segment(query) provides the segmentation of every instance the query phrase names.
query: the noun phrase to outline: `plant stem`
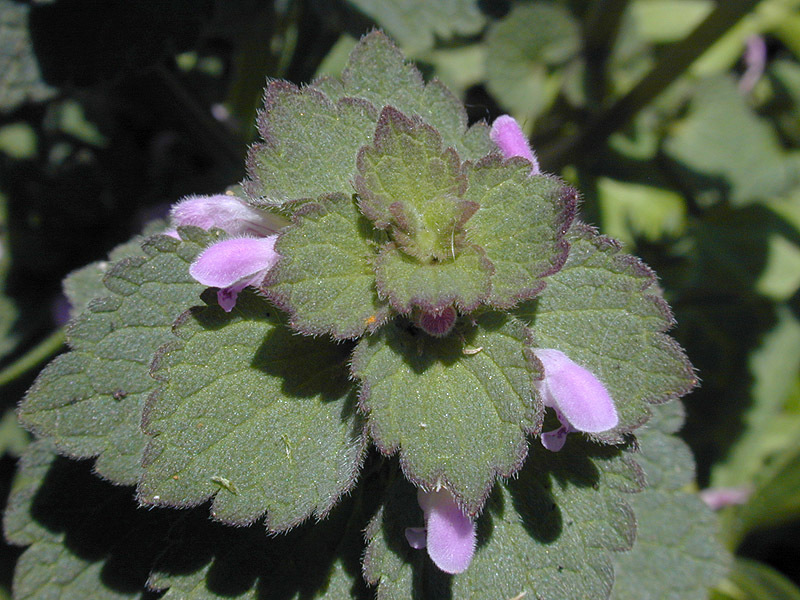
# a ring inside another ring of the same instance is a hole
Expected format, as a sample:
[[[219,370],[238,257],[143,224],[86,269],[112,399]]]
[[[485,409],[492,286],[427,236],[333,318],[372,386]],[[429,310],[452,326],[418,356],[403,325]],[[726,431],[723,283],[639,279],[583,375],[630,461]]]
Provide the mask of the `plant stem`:
[[[590,100],[594,102],[595,106],[599,106],[606,94],[606,63],[617,37],[621,20],[626,10],[629,0],[595,0],[588,12],[584,25],[584,55],[587,67],[586,74]]]
[[[699,57],[756,6],[760,0],[721,0],[703,22],[689,35],[669,48],[650,72],[625,95],[591,120],[581,133],[549,148],[545,148],[540,154],[541,161],[550,171],[557,172],[590,147],[596,148],[604,143],[610,135],[629,122],[631,118],[646,106],[672,83]]]
[[[12,363],[0,371],[0,387],[1,387],[13,381],[49,358],[61,349],[65,342],[65,330],[62,327],[54,332]]]

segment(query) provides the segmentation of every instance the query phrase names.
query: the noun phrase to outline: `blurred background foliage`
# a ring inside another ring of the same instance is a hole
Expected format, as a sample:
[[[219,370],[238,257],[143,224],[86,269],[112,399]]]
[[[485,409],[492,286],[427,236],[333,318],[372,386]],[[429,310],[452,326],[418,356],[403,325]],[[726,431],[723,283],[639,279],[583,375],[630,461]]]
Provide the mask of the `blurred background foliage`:
[[[1,491],[4,498],[17,456],[29,436],[15,425],[14,408],[43,361],[61,349],[67,307],[59,287],[66,273],[106,255],[187,193],[214,193],[243,178],[244,152],[256,133],[253,125],[266,77],[304,83],[324,73],[338,73],[358,37],[376,26],[385,29],[429,77],[438,77],[465,101],[472,121],[510,113],[525,126],[545,171],[558,173],[582,189],[584,216],[655,267],[679,325],[674,332],[697,368],[703,385],[685,400],[689,419],[682,433],[698,460],[697,485],[713,498],[726,493],[737,501],[719,509],[725,541],[739,557],[729,578],[712,593],[717,600],[800,598],[800,311],[800,0],[174,0],[136,3],[119,0],[0,0],[0,402]],[[0,598],[8,591],[17,549],[4,545],[0,559]]]

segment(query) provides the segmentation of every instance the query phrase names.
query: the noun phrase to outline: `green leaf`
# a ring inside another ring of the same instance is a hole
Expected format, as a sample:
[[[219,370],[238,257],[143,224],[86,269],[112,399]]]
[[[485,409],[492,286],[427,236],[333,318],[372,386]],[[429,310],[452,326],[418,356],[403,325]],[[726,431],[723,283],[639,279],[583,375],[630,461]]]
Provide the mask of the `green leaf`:
[[[796,169],[783,150],[775,131],[768,122],[755,114],[729,76],[704,79],[698,86],[685,118],[672,128],[671,134],[664,139],[665,153],[676,163],[678,174],[682,180],[695,194],[700,205],[708,205],[726,199],[733,205],[738,207],[783,193],[797,183]]]
[[[49,440],[43,439],[29,445],[21,459],[19,471],[14,479],[4,520],[5,533],[11,543],[27,547],[18,560],[13,580],[14,598],[20,600],[48,598],[93,598],[113,600],[139,597],[147,577],[150,561],[157,552],[167,523],[163,513],[159,515],[135,510],[130,488],[114,487],[93,476],[86,465],[57,457],[55,448]]]
[[[698,383],[689,362],[678,344],[664,333],[673,323],[671,312],[658,291],[652,271],[638,259],[619,252],[619,246],[610,239],[598,236],[586,226],[579,224],[568,233],[571,249],[566,264],[559,272],[548,277],[546,288],[537,299],[521,306],[518,312],[531,324],[536,347],[560,349],[573,360],[591,371],[604,383],[616,405],[620,420],[617,429],[594,436],[613,443],[620,435],[643,424],[650,416],[649,406],[682,396]]]
[[[790,580],[768,565],[745,558],[737,557],[727,581],[722,584],[712,593],[711,600],[800,600],[800,589]]]
[[[637,535],[632,550],[614,556],[616,580],[611,598],[615,600],[652,600],[668,598],[676,600],[706,600],[709,589],[725,575],[729,568],[730,556],[719,541],[719,526],[717,518],[696,494],[687,493],[684,488],[694,477],[694,462],[687,445],[673,434],[683,423],[683,410],[679,401],[657,407],[647,429],[643,428],[638,435],[640,452],[636,456],[647,478],[648,488],[629,499],[637,521]]]
[[[368,416],[370,434],[381,452],[389,455],[398,452],[405,475],[413,482],[431,488],[440,483],[447,486],[472,514],[480,509],[497,476],[509,476],[519,469],[527,453],[526,433],[536,433],[540,429],[542,408],[533,386],[533,377],[537,375],[529,349],[526,331],[520,322],[496,312],[477,317],[477,323],[443,339],[432,338],[400,324],[387,325],[375,335],[362,339],[353,356],[351,371],[362,383],[359,405]]]
[[[484,24],[484,19],[476,0],[440,0],[436,2],[429,2],[425,0],[405,0],[401,2],[394,0],[349,0],[388,31],[408,53],[418,52],[432,47],[436,39],[447,40],[457,35],[466,36],[478,33]]]
[[[25,102],[39,102],[49,99],[57,91],[44,82],[32,44],[29,31],[29,20],[30,6],[10,0],[0,0],[0,39],[2,43],[0,53],[0,113],[11,112]]]
[[[597,182],[597,191],[604,232],[630,246],[634,245],[636,237],[640,237],[649,242],[657,242],[666,237],[676,238],[682,234],[686,228],[687,214],[685,201],[680,194],[667,189],[601,177]]]
[[[751,381],[749,406],[742,419],[744,427],[728,450],[725,458],[714,465],[711,481],[713,487],[749,486],[778,454],[795,446],[800,438],[800,412],[797,407],[798,391],[800,384],[800,322],[787,306],[779,306],[777,310],[777,320],[773,328],[764,335],[760,345],[749,355],[749,368]]]
[[[146,406],[142,427],[150,438],[143,462],[144,471],[138,490],[138,499],[145,504],[186,507],[212,500],[211,512],[216,520],[239,525],[252,523],[266,513],[269,530],[280,531],[290,529],[311,515],[324,516],[354,484],[366,447],[361,421],[355,417],[355,398],[348,377],[347,363],[351,347],[327,340],[298,336],[286,327],[264,300],[252,295],[241,295],[232,314],[214,306],[194,312],[176,331],[183,343],[162,348],[154,362],[154,376],[163,382]],[[304,363],[312,368],[297,368]]]
[[[197,229],[186,229],[187,241],[181,242],[166,236],[156,236],[144,242],[142,255],[124,259],[109,269],[104,278],[105,296],[96,298],[68,329],[68,341],[73,351],[59,356],[44,369],[20,404],[19,415],[22,424],[39,436],[51,438],[61,453],[78,458],[98,457],[94,467],[99,474],[117,483],[132,484],[138,480],[141,470],[140,464],[146,440],[139,427],[145,400],[157,384],[149,375],[152,356],[159,347],[173,339],[172,324],[181,313],[197,302],[203,287],[188,275],[188,266],[210,238],[208,234]]]
[[[409,314],[415,306],[432,313],[453,304],[467,313],[473,311],[487,298],[490,288],[491,264],[487,261],[483,252],[475,246],[467,246],[460,249],[454,258],[432,263],[422,263],[406,254],[392,243],[383,248],[376,262],[376,279],[379,293],[386,298],[394,309],[403,314]]]
[[[30,441],[30,437],[25,430],[20,427],[14,410],[8,408],[0,419],[0,456],[7,453],[13,456],[19,456]]]
[[[282,536],[269,536],[261,526],[231,528],[209,521],[205,507],[182,511],[137,508],[131,488],[113,486],[94,477],[87,464],[60,459],[47,439],[29,445],[15,478],[5,517],[5,532],[13,544],[28,546],[18,562],[14,578],[15,598],[113,599],[150,597],[152,590],[165,591],[164,598],[204,599],[280,597],[285,598],[369,598],[359,571],[361,533],[366,521],[361,509],[360,496],[344,499],[323,522],[306,524]]]
[[[107,260],[94,262],[70,272],[64,280],[62,286],[70,306],[70,318],[75,318],[86,309],[90,301],[99,296],[106,295],[108,291],[103,282],[104,276],[114,264],[126,258],[138,257],[142,255],[142,244],[146,241],[145,237],[137,235],[130,240],[116,247],[110,252]]]
[[[571,437],[561,452],[552,453],[535,443],[524,466],[513,479],[496,487],[477,522],[477,549],[469,568],[464,573],[448,577],[436,568],[423,550],[412,550],[404,538],[404,528],[423,526],[423,514],[417,505],[415,489],[399,477],[391,483],[383,499],[383,505],[366,530],[368,545],[364,560],[364,573],[368,581],[378,584],[377,598],[381,600],[404,600],[408,598],[532,598],[570,600],[607,597],[614,579],[612,552],[629,550],[635,535],[636,521],[628,503],[628,494],[642,489],[641,473],[632,461],[617,449],[595,447],[577,437]]]
[[[389,106],[382,111],[375,133],[374,145],[363,148],[359,153],[357,164],[359,173],[354,181],[361,211],[381,229],[392,227],[403,232],[403,248],[424,262],[434,257],[440,260],[450,253],[457,229],[474,209],[459,200],[466,187],[466,179],[462,173],[459,157],[451,148],[442,149],[441,138],[434,129],[415,119],[411,119]]]
[[[295,214],[293,225],[284,230],[275,246],[282,259],[270,273],[265,284],[268,297],[290,314],[290,325],[305,334],[321,335],[327,333],[338,339],[358,337],[367,331],[373,331],[388,318],[390,311],[387,305],[378,298],[372,264],[376,255],[373,239],[375,232],[368,221],[361,216],[350,196],[329,198],[320,204],[309,204]]]
[[[467,115],[462,103],[440,82],[435,79],[425,85],[419,70],[412,64],[405,62],[403,55],[382,32],[374,32],[363,37],[350,56],[347,68],[343,71],[341,79],[323,78],[313,82],[312,87],[320,90],[335,100],[345,97],[364,98],[380,110],[389,105],[409,116],[416,115],[439,132],[446,147],[453,147],[463,160],[475,160],[493,151],[495,147],[489,137],[489,128],[482,122],[467,129]]]
[[[578,55],[581,45],[581,37],[579,24],[567,9],[554,3],[537,2],[516,4],[505,18],[497,22],[490,27],[486,37],[487,53],[486,61],[487,87],[498,102],[521,120],[537,117],[545,111],[557,96],[561,83],[559,76],[550,74],[550,69],[563,65]]]
[[[247,164],[249,180],[246,184],[247,192],[255,204],[280,207],[293,200],[318,198],[323,195],[338,193],[351,194],[358,149],[371,140],[378,114],[374,107],[360,99],[344,98],[334,102],[317,90],[310,88],[300,89],[285,81],[271,81],[265,91],[265,107],[258,120],[258,130],[264,141],[251,147]]]
[[[467,238],[484,250],[494,269],[492,277],[492,290],[487,302],[495,307],[507,309],[539,293],[544,285],[542,278],[558,270],[566,258],[568,245],[562,238],[574,214],[576,193],[557,179],[547,176],[530,176],[530,163],[521,160],[503,163],[497,158],[491,158],[468,168],[469,183],[464,199],[478,204],[480,208],[466,224]]]

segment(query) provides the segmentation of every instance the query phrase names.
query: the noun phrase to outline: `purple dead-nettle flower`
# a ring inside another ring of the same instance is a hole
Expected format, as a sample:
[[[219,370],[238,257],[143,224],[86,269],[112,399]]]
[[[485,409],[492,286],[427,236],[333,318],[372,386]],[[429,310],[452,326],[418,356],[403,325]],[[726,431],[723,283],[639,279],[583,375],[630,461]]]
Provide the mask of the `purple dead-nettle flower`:
[[[475,522],[460,509],[449,490],[443,488],[430,492],[418,489],[418,501],[424,513],[425,528],[407,528],[405,532],[407,541],[415,549],[427,548],[428,554],[436,566],[443,571],[450,574],[456,574],[464,572],[470,564],[474,553],[476,541]]]
[[[455,324],[457,317],[456,309],[451,305],[436,311],[423,311],[419,313],[416,321],[418,326],[424,331],[430,335],[437,337],[443,337],[451,332]]]
[[[263,238],[236,238],[220,241],[208,247],[191,265],[189,271],[191,276],[203,285],[221,288],[218,292],[218,303],[226,312],[230,312],[235,305],[239,293],[247,286],[258,287],[279,258],[274,246],[278,235],[274,234]]]
[[[230,193],[210,196],[190,196],[175,205],[171,211],[172,226],[196,226],[205,229],[218,228],[235,237],[220,241],[208,247],[190,266],[190,275],[203,285],[220,288],[218,292],[218,303],[228,313],[235,305],[238,295],[246,286],[259,286],[279,257],[274,248],[277,232],[289,223],[283,218],[251,206]],[[173,230],[166,233],[177,236]]]
[[[618,417],[613,400],[603,384],[592,372],[574,362],[563,352],[553,349],[538,349],[533,352],[544,367],[544,377],[537,385],[545,406],[553,408],[561,424],[559,429],[541,434],[542,444],[548,449],[555,452],[561,450],[569,433],[578,431],[592,433],[597,433],[611,429],[617,425]]]
[[[490,137],[499,148],[506,159],[517,156],[525,158],[532,164],[531,175],[536,175],[540,174],[540,170],[537,158],[521,128],[514,118],[508,115],[501,115],[495,119],[491,128]]]
[[[210,196],[188,196],[173,206],[170,212],[171,220],[174,227],[183,226],[195,226],[207,230],[218,228],[233,236],[265,237],[278,232],[289,223],[283,218],[251,206],[241,199],[231,194],[219,194]]]

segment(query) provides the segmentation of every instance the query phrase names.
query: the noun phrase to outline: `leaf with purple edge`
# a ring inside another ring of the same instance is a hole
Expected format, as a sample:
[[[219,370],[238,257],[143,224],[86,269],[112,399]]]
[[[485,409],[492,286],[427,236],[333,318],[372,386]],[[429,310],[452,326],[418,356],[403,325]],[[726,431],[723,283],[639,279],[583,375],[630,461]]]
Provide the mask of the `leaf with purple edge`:
[[[290,201],[316,198],[325,194],[351,193],[357,150],[371,140],[378,114],[374,107],[364,100],[345,98],[335,102],[317,90],[310,88],[300,89],[285,81],[271,81],[265,91],[265,109],[259,114],[258,129],[264,141],[252,147],[248,156],[247,167],[249,179],[244,186],[254,204],[280,208]]]
[[[654,273],[637,258],[621,253],[617,243],[598,234],[586,225],[576,224],[567,235],[571,247],[568,259],[561,270],[547,278],[547,287],[535,300],[522,305],[516,313],[530,324],[537,347],[561,350],[572,360],[589,370],[602,381],[615,403],[620,422],[614,430],[592,436],[613,443],[619,441],[621,435],[642,425],[650,416],[649,405],[661,403],[684,395],[698,383],[692,367],[679,345],[665,333],[673,324],[672,313],[658,290]]]
[[[496,478],[510,476],[520,468],[527,452],[526,434],[540,431],[542,409],[532,382],[536,373],[523,323],[499,313],[487,313],[476,318],[476,325],[464,324],[446,338],[433,338],[402,322],[386,325],[377,334],[361,340],[354,353],[351,366],[352,374],[361,381],[359,408],[368,415],[369,432],[383,454],[399,453],[404,473],[412,481],[433,489],[439,482],[446,485],[471,514],[479,511]]]
[[[325,78],[314,81],[311,85],[336,100],[347,97],[363,98],[380,110],[389,105],[408,115],[416,115],[435,128],[442,136],[445,146],[454,148],[464,160],[476,160],[496,149],[489,137],[489,128],[483,123],[478,123],[467,129],[467,115],[462,102],[439,81],[435,79],[426,84],[416,66],[406,62],[402,53],[384,33],[377,31],[364,36],[351,54],[341,79]]]
[[[286,531],[312,515],[323,516],[353,487],[367,446],[361,420],[355,413],[355,399],[347,368],[351,346],[293,334],[261,297],[244,293],[230,314],[216,306],[195,310],[175,331],[182,341],[162,348],[154,363],[154,375],[162,384],[147,403],[142,426],[149,439],[137,495],[142,503],[159,506],[193,507],[213,498],[211,512],[215,519],[237,525],[252,523],[267,512],[267,527],[274,531]],[[296,369],[301,362],[311,368]]]
[[[319,204],[309,204],[295,213],[293,224],[282,233],[276,245],[277,251],[282,257],[277,266],[270,271],[264,284],[267,296],[290,315],[290,325],[302,333],[309,335],[329,334],[337,339],[355,338],[380,326],[390,316],[391,310],[377,295],[373,267],[379,234],[358,211],[350,196],[339,195],[325,199]]]
[[[382,249],[375,266],[376,279],[379,294],[386,299],[394,309],[403,314],[409,314],[415,306],[426,311],[436,311],[453,304],[462,311],[469,312],[476,309],[489,293],[492,267],[480,249],[474,246],[467,246],[460,249],[454,258],[438,262],[422,263],[406,254],[394,244],[389,244]]]
[[[464,199],[476,204],[480,207],[465,225],[468,240],[482,248],[495,269],[492,278],[492,290],[487,303],[497,308],[507,309],[538,294],[544,286],[544,277],[557,271],[565,261],[569,246],[563,236],[574,216],[577,193],[552,176],[529,176],[531,164],[518,158],[503,163],[499,157],[492,157],[467,167],[469,183]]]
[[[392,226],[408,234],[410,244],[423,259],[432,256],[442,257],[451,247],[456,228],[460,225],[469,209],[460,199],[466,189],[466,178],[462,175],[459,156],[451,148],[443,149],[440,136],[433,128],[416,119],[409,118],[393,108],[387,107],[381,113],[375,133],[374,144],[363,148],[359,153],[357,163],[358,169],[355,184],[361,210],[380,230]]]

